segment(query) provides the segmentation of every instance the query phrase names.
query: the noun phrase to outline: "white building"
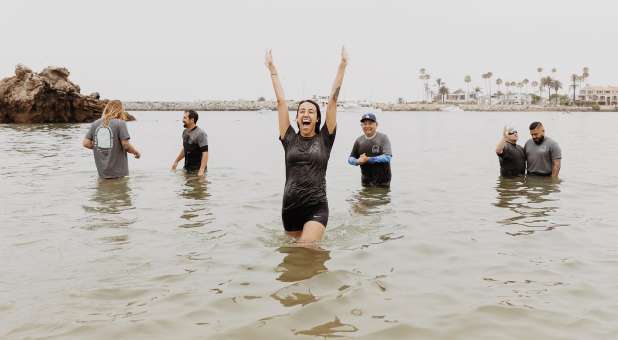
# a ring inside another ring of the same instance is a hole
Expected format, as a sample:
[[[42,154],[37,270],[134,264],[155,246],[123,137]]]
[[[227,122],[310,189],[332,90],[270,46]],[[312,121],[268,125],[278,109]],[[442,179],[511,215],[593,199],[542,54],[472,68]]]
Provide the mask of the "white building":
[[[532,105],[532,95],[525,93],[509,93],[498,97],[495,100],[496,104],[501,105]]]
[[[594,102],[600,105],[618,105],[618,86],[591,86],[587,85],[579,91],[578,100],[586,102]]]

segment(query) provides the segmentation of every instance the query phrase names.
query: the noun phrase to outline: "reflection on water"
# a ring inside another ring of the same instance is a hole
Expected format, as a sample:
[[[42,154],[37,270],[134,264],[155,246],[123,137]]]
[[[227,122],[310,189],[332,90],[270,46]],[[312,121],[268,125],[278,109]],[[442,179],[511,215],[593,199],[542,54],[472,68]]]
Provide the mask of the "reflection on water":
[[[281,264],[277,267],[276,271],[282,274],[276,279],[283,282],[295,282],[308,279],[320,273],[327,271],[329,269],[325,266],[325,262],[331,259],[330,255],[330,251],[306,247],[281,247],[277,250],[285,255]]]
[[[362,187],[352,198],[348,200],[351,204],[351,212],[362,215],[372,215],[382,213],[391,201],[390,194],[390,188],[386,187]]]
[[[283,282],[297,282],[281,289],[270,296],[280,302],[283,306],[288,307],[299,305],[303,306],[318,301],[309,288],[299,283],[300,281],[309,279],[320,273],[328,271],[324,263],[330,259],[330,251],[319,249],[304,247],[290,247],[281,247],[276,250],[285,255],[281,264],[276,268],[276,272],[281,273],[276,279]]]
[[[126,211],[134,209],[132,198],[132,191],[129,184],[129,178],[124,178],[115,179],[97,179],[93,194],[89,202],[90,204],[83,205],[83,208],[86,212],[88,216],[86,229],[94,229],[102,227],[126,227],[135,222],[134,219],[123,216]]]
[[[339,333],[352,333],[358,331],[358,328],[354,325],[342,323],[338,318],[335,318],[334,321],[327,322],[323,324],[314,327],[310,329],[295,332],[296,335],[306,335],[324,337],[324,338],[331,337],[341,337],[345,335]]]
[[[182,228],[191,228],[202,227],[214,219],[212,213],[208,209],[208,198],[210,195],[207,190],[208,183],[206,178],[192,174],[184,173],[183,179],[185,183],[179,193],[181,197],[186,200],[185,208],[180,217],[186,222],[178,226]]]
[[[515,232],[508,232],[506,233],[513,236],[528,235],[540,230],[546,231],[551,230],[561,225],[556,223],[552,222],[551,217],[558,211],[557,200],[553,194],[560,192],[559,181],[549,177],[529,176],[531,177],[498,178],[496,188],[497,194],[497,202],[493,205],[503,208],[507,208],[516,215],[497,222],[506,226],[515,226],[519,229]]]

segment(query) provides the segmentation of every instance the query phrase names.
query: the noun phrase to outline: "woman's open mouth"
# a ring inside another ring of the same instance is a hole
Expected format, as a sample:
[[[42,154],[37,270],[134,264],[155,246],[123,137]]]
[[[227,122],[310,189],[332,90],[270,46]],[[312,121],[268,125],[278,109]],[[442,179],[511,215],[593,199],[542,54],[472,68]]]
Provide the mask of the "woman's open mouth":
[[[311,123],[311,118],[307,117],[304,117],[302,120],[302,125],[305,126],[309,126]]]

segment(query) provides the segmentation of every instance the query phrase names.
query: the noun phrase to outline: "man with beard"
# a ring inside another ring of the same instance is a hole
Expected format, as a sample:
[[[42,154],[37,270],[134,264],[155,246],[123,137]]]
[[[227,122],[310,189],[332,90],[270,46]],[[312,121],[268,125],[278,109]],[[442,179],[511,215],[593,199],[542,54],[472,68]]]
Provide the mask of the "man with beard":
[[[533,138],[527,141],[524,147],[527,163],[527,171],[528,175],[539,176],[545,176],[558,177],[561,166],[561,149],[556,141],[550,138],[545,136],[545,131],[541,122],[532,122],[529,128],[532,137]]]
[[[524,176],[526,171],[526,157],[523,148],[517,144],[518,138],[518,133],[514,128],[505,126],[503,130],[502,137],[496,147],[496,153],[498,156],[500,164],[500,172],[502,177],[509,177]]]
[[[193,110],[184,111],[183,118],[183,122],[184,130],[182,136],[183,146],[175,160],[172,166],[172,170],[175,171],[180,160],[185,159],[184,164],[185,171],[190,172],[197,172],[198,176],[204,176],[207,167],[208,157],[208,146],[207,135],[204,130],[203,130],[196,125],[199,117],[197,113]]]
[[[361,118],[361,125],[363,133],[355,142],[348,160],[349,165],[361,166],[361,181],[363,186],[368,187],[378,186],[379,187],[389,187],[391,179],[391,171],[390,162],[392,157],[391,145],[388,136],[377,131],[378,124],[375,114],[371,113],[366,113]]]

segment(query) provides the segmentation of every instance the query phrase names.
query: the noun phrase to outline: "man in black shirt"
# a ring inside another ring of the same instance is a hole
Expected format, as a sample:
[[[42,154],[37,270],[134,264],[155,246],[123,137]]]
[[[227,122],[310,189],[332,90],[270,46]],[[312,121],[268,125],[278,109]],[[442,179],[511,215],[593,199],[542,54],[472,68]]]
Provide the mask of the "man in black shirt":
[[[505,127],[503,130],[503,135],[496,148],[496,154],[498,155],[500,164],[500,172],[502,177],[513,177],[525,175],[526,167],[526,158],[523,147],[517,145],[518,137],[518,133],[513,127]]]
[[[174,162],[171,169],[175,171],[180,160],[185,159],[184,168],[187,172],[197,172],[198,176],[204,176],[207,167],[208,157],[208,146],[207,135],[204,130],[195,125],[199,118],[198,113],[192,110],[184,111],[183,120],[183,125],[185,129],[182,134],[183,146]]]

